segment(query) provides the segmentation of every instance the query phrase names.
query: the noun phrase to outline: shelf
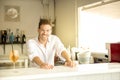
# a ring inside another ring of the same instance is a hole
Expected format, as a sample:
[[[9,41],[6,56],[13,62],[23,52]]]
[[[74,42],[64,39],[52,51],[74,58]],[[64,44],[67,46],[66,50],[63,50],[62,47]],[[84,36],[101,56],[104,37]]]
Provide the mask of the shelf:
[[[13,44],[21,44],[25,44],[27,42],[13,42]],[[12,44],[12,43],[9,42],[3,43],[0,42],[0,45],[7,44]]]
[[[5,44],[6,45],[11,45],[12,43],[9,42],[5,43],[1,43],[0,41],[0,45],[3,45],[4,55],[6,52]],[[21,51],[23,55],[23,44],[27,43],[25,42],[13,42],[13,45],[16,44],[21,44]]]

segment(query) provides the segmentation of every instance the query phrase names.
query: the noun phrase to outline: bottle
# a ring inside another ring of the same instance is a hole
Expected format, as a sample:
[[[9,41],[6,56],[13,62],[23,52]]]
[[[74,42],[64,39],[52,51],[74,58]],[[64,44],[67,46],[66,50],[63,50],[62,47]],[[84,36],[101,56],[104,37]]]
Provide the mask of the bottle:
[[[26,37],[24,33],[22,36],[22,43],[25,43],[26,41]]]
[[[24,43],[26,42],[26,36],[24,32],[25,31],[22,31],[21,42]]]
[[[14,41],[14,36],[12,31],[9,37],[10,44],[11,43],[15,42]]]
[[[4,30],[1,30],[1,43],[4,43]]]
[[[0,29],[0,44],[2,41],[1,42],[2,39],[1,34],[2,36],[1,31]]]
[[[7,32],[8,31],[4,30],[4,40],[5,44],[7,40]]]
[[[15,40],[17,43],[20,42],[20,35],[18,27],[16,30],[16,35]]]
[[[11,42],[9,40],[9,39],[11,31],[8,27],[7,30],[7,43]]]
[[[16,41],[17,43],[21,41],[19,40],[20,36],[18,35],[16,35]]]

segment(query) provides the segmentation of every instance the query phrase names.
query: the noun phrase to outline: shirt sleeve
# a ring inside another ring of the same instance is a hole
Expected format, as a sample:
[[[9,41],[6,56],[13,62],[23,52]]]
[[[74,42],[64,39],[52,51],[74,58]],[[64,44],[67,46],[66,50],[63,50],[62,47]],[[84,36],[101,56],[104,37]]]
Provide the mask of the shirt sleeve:
[[[67,51],[60,39],[57,37],[56,40],[56,42],[57,54],[60,58],[61,60],[65,61],[65,60],[61,55],[62,51]]]
[[[36,47],[34,46],[36,46],[34,41],[32,40],[28,40],[27,43],[27,47],[28,55],[31,62],[35,56],[38,56],[38,54],[36,50],[35,51]]]

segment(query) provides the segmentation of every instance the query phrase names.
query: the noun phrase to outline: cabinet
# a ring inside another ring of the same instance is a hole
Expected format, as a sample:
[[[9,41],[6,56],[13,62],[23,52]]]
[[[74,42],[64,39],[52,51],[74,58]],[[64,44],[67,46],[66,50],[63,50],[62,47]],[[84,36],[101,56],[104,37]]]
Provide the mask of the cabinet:
[[[108,50],[108,57],[110,62],[120,62],[120,43],[107,43],[106,47]]]
[[[10,43],[0,43],[1,47],[2,45],[3,47],[4,54],[6,54],[6,45],[8,45],[12,46],[12,44]],[[25,42],[24,43],[18,42],[13,42],[13,45],[18,44],[16,45],[21,45],[21,52],[23,55],[23,44],[24,46]]]
[[[10,69],[0,70],[0,80],[15,80],[13,79],[18,80],[120,80],[120,64],[118,63],[100,63],[98,64],[82,64],[81,66],[81,64],[76,67],[71,68],[63,66],[55,66],[53,69],[49,70],[41,69],[37,67],[25,68],[16,69],[17,71],[17,73],[14,73],[13,69]]]
[[[29,64],[28,56],[24,55],[20,55],[19,58],[16,63],[19,63],[19,65],[17,66],[21,67],[28,68],[28,62]],[[11,63],[10,59],[9,59],[8,55],[0,55],[0,64],[5,63]],[[24,63],[24,66],[21,64]],[[6,68],[5,64],[4,67],[5,68]],[[1,66],[0,65],[0,67],[1,67]],[[7,66],[7,68],[8,68],[8,67]]]

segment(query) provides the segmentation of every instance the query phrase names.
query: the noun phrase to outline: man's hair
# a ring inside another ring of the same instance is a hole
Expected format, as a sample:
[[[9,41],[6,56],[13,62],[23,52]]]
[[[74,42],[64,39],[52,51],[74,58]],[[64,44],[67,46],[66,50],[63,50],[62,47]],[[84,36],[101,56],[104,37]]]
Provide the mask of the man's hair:
[[[47,19],[40,19],[39,23],[38,28],[40,28],[40,26],[46,24],[51,25],[49,20]]]

